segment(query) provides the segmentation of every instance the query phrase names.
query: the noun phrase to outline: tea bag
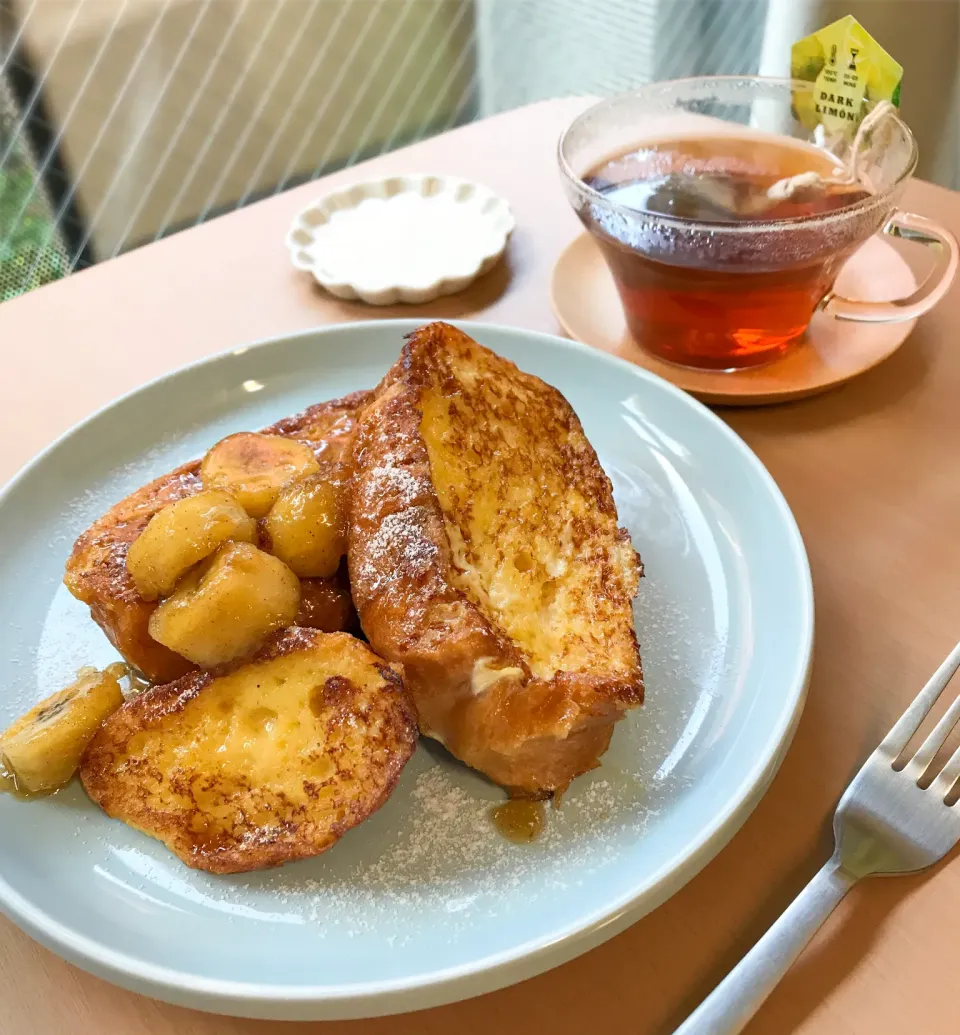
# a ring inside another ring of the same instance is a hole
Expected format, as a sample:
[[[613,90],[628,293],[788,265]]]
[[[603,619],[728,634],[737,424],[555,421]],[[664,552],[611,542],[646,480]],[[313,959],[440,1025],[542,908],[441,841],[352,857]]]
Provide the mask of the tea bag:
[[[862,120],[851,143],[847,144],[842,134],[830,133],[820,124],[814,135],[819,146],[843,159],[843,165],[833,176],[811,170],[780,179],[759,195],[723,173],[674,172],[665,177],[646,201],[647,211],[689,219],[726,222],[762,217],[784,201],[804,204],[817,202],[828,192],[833,197],[849,193],[851,198],[879,192],[883,187],[882,169],[884,160],[894,159],[902,168],[903,156],[898,155],[898,149],[905,146],[908,138],[899,131],[900,122],[896,107],[888,101],[880,101]]]
[[[880,183],[875,183],[873,174],[879,166],[879,157],[894,146],[899,120],[895,106],[888,101],[881,101],[861,121],[846,157],[844,167],[833,176],[825,177],[815,171],[804,172],[778,181],[768,188],[767,197],[772,204],[787,200],[815,200],[829,190],[834,194],[847,189],[852,193],[866,192],[872,194],[880,190]]]
[[[731,221],[736,219],[739,208],[738,192],[731,178],[723,175],[674,172],[657,182],[656,190],[646,197],[645,210],[655,213],[687,219],[713,221]]]
[[[843,192],[876,194],[884,189],[883,168],[890,159],[901,166],[905,157],[899,152],[909,144],[898,115],[902,67],[876,42],[856,19],[848,15],[796,42],[791,49],[791,78],[814,84],[812,90],[793,90],[793,107],[796,119],[813,131],[816,144],[840,158],[845,166],[827,178],[813,171],[789,177],[775,183],[766,191],[772,205],[785,201],[816,201],[829,191],[833,196]],[[864,102],[873,102],[873,108],[861,118]],[[764,202],[761,198],[756,214],[762,214]]]

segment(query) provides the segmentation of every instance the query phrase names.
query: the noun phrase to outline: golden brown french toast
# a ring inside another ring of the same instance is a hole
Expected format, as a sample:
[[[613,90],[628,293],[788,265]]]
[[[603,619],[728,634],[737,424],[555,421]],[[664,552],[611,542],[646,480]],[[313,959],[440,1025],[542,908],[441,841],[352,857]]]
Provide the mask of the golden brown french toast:
[[[66,566],[65,584],[73,595],[90,606],[92,616],[124,658],[153,682],[170,682],[194,668],[190,662],[152,639],[147,628],[158,601],[142,599],[126,566],[127,551],[153,516],[167,505],[201,492],[200,461],[194,461],[158,478],[119,502],[78,538]],[[370,396],[370,392],[358,392],[338,400],[318,404],[263,430],[268,434],[283,436],[307,444],[324,463],[340,463],[352,447],[357,409]],[[317,588],[305,584],[314,580],[304,580],[304,600],[323,600],[325,606],[312,608],[313,621],[304,613],[302,624],[334,621],[340,614],[348,624],[354,612],[343,579],[335,576]],[[324,631],[334,632],[349,625],[321,625]]]
[[[278,634],[253,660],[224,675],[195,672],[131,698],[105,721],[83,755],[79,773],[87,793],[107,814],[161,840],[189,866],[217,873],[241,872],[273,866],[321,853],[385,802],[415,748],[418,727],[399,672],[350,635],[292,628]]]
[[[421,732],[442,741],[456,756],[517,794],[542,795],[562,789],[576,776],[594,767],[607,747],[616,721],[644,697],[640,660],[631,608],[642,568],[626,532],[618,528],[611,485],[569,404],[560,393],[445,323],[433,323],[410,335],[399,359],[359,415],[350,506],[348,558],[354,601],[371,646],[389,660],[401,663],[419,715]]]

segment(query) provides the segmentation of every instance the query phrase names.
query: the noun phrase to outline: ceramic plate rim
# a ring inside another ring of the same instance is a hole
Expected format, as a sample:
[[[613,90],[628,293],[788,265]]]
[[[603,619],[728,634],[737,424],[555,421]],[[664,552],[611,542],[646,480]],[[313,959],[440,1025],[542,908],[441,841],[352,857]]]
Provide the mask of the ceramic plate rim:
[[[776,508],[791,547],[788,559],[802,593],[799,666],[788,675],[777,727],[724,807],[674,864],[664,866],[620,898],[570,924],[552,937],[541,937],[469,963],[418,976],[334,986],[306,985],[295,987],[227,979],[202,978],[133,958],[47,916],[42,909],[12,888],[0,871],[0,907],[20,928],[70,962],[137,992],[149,988],[161,999],[197,1006],[191,995],[204,997],[207,1009],[232,1007],[245,1016],[270,1016],[256,1009],[273,1005],[322,1003],[344,1007],[364,1006],[360,1012],[346,1009],[336,1016],[368,1017],[447,1003],[501,987],[546,970],[605,940],[667,899],[702,869],[737,831],[762,796],[786,752],[803,708],[812,663],[814,603],[811,569],[798,525],[781,490],[753,450],[720,418],[692,396],[649,371],[574,340],[538,331],[483,321],[455,319],[455,324],[474,337],[490,332],[514,335],[558,349],[588,354],[594,362],[609,364],[651,383],[694,409],[728,442],[764,486]],[[171,370],[113,399],[66,430],[29,461],[0,489],[0,508],[28,476],[73,435],[137,395],[203,367],[229,362],[233,357],[308,336],[363,332],[393,326],[401,336],[425,320],[405,318],[321,325],[229,348]],[[457,988],[469,982],[474,988]]]

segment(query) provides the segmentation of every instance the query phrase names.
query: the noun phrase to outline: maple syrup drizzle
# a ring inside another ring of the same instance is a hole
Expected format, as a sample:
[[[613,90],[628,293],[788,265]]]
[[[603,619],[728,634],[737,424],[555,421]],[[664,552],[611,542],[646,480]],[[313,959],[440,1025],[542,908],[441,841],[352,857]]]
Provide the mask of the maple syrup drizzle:
[[[529,843],[537,839],[543,831],[546,823],[544,801],[517,798],[490,809],[490,817],[498,832],[508,840],[518,844]]]

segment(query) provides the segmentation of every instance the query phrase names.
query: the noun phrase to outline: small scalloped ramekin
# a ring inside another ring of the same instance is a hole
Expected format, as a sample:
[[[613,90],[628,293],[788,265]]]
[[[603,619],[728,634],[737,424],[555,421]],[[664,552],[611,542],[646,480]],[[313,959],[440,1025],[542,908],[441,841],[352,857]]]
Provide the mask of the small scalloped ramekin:
[[[460,291],[491,268],[501,259],[516,221],[506,201],[482,185],[443,175],[405,175],[358,183],[322,196],[297,215],[286,238],[294,266],[310,273],[323,288],[338,298],[361,301],[373,305],[387,305],[399,302],[419,304]]]

